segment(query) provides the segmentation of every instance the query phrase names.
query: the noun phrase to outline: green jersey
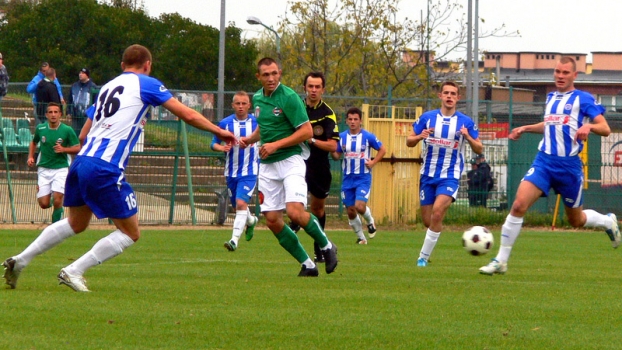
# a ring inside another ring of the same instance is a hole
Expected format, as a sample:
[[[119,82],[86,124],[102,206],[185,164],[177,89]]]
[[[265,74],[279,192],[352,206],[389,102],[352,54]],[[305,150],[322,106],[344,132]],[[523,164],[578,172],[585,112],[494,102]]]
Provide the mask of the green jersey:
[[[69,167],[70,162],[70,158],[68,154],[64,153],[55,153],[53,148],[59,140],[63,147],[71,147],[79,144],[78,138],[72,128],[62,123],[59,124],[58,128],[51,129],[48,122],[37,125],[33,140],[34,144],[39,143],[39,154],[37,160],[37,166],[52,169],[57,169]]]
[[[270,96],[265,96],[263,88],[254,94],[253,98],[253,102],[255,113],[260,131],[260,137],[261,143],[269,143],[286,138],[294,133],[298,127],[309,121],[303,101],[294,90],[280,83]],[[261,159],[261,163],[273,163],[290,157],[290,156],[303,154],[303,151],[308,151],[308,146],[299,144],[293,146],[282,148],[273,153],[265,159]]]

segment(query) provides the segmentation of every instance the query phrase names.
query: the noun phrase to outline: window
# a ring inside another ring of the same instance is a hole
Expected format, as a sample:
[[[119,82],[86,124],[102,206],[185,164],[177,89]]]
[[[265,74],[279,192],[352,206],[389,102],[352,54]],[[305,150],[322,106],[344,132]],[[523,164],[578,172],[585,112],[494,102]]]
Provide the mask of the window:
[[[549,55],[547,53],[546,58],[547,59],[549,59]]]
[[[575,60],[578,62],[580,59],[580,57],[578,56],[576,56]]]
[[[618,112],[622,112],[622,95],[600,95],[598,99],[600,104],[608,111]]]

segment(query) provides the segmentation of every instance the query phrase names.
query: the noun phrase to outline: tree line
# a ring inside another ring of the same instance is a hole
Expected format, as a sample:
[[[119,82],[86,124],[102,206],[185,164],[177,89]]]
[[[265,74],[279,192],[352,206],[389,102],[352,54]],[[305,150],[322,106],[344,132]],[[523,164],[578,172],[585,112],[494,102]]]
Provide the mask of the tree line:
[[[63,84],[69,84],[77,80],[79,70],[84,67],[89,68],[92,80],[101,85],[119,74],[121,57],[125,48],[132,44],[139,43],[149,48],[154,56],[152,74],[172,88],[191,90],[216,90],[218,85],[219,30],[210,26],[201,25],[176,13],[164,14],[157,18],[150,17],[143,8],[128,5],[122,1],[113,1],[109,4],[99,3],[95,0],[44,0],[40,1],[20,1],[0,2],[6,14],[0,25],[0,48],[12,82],[27,82],[36,74],[42,62],[47,62],[56,69],[58,77]],[[225,90],[245,89],[252,91],[256,88],[255,65],[259,52],[255,42],[242,39],[240,29],[230,25],[225,29],[226,45]]]

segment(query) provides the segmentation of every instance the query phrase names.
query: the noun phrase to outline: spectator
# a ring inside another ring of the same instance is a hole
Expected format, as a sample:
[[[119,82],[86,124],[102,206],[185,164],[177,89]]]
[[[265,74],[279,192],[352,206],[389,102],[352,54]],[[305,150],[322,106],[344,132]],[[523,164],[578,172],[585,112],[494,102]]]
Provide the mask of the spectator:
[[[6,66],[4,64],[3,57],[1,53],[0,54],[0,102],[7,93],[8,89],[8,87],[9,77]]]
[[[469,183],[468,191],[469,191],[470,206],[478,206],[487,207],[487,202],[488,194],[492,189],[494,185],[494,181],[492,177],[492,172],[490,166],[486,161],[484,154],[478,154],[472,161],[476,167],[476,171]],[[474,203],[471,202],[471,196],[473,196]],[[470,177],[468,173],[466,177]]]
[[[470,162],[471,166],[471,170],[467,172],[467,180],[468,190],[467,190],[469,202],[469,206],[472,207],[481,206],[479,199],[481,179],[481,175],[478,171],[478,165],[475,159],[471,159]]]
[[[85,111],[93,102],[91,99],[91,90],[98,87],[90,78],[90,71],[86,68],[82,68],[78,74],[79,80],[72,85],[70,93],[68,97],[68,114],[71,115],[72,127],[77,134],[79,134],[86,121],[86,116]]]
[[[37,87],[39,82],[43,80],[48,69],[50,68],[49,63],[43,62],[41,65],[40,71],[34,76],[28,85],[26,89],[28,93],[32,94],[33,98],[32,98],[35,114],[37,114],[37,106],[36,93]],[[61,86],[59,80],[57,80],[53,83],[55,83],[58,93],[60,97],[60,100],[64,105],[65,101],[62,92]],[[37,116],[41,122],[45,122],[47,120],[45,114],[45,109],[43,109],[43,113]]]
[[[48,67],[45,74],[45,78],[38,83],[36,90],[35,95],[37,102],[36,107],[37,117],[40,123],[45,123],[47,120],[46,116],[47,104],[53,102],[60,104],[62,102],[55,84],[56,77],[55,68]]]

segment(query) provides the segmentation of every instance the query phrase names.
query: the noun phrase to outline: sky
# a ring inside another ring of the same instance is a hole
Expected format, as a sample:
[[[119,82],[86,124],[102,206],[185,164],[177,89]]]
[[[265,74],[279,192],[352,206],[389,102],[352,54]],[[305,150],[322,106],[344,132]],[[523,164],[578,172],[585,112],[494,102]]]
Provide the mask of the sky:
[[[479,50],[502,52],[533,51],[541,52],[582,53],[588,54],[594,51],[605,51],[622,52],[622,40],[614,38],[622,34],[622,21],[618,18],[622,12],[622,2],[605,0],[566,0],[562,1],[544,0],[479,0],[479,17],[486,21],[480,25],[480,31],[504,25],[507,31],[520,31],[520,37],[492,38],[484,38],[479,41]],[[225,0],[225,23],[235,22],[236,27],[243,29],[243,37],[250,39],[257,37],[265,30],[262,26],[249,24],[245,21],[249,15],[260,18],[264,24],[275,27],[288,10],[288,0]],[[199,23],[220,28],[220,10],[221,0],[144,0],[145,7],[150,16],[156,17],[163,13],[178,13]],[[427,7],[427,0],[400,0],[398,18],[420,18],[422,10],[424,17]],[[459,0],[466,7],[460,12],[466,13],[467,0]],[[430,0],[434,2],[447,0]]]

